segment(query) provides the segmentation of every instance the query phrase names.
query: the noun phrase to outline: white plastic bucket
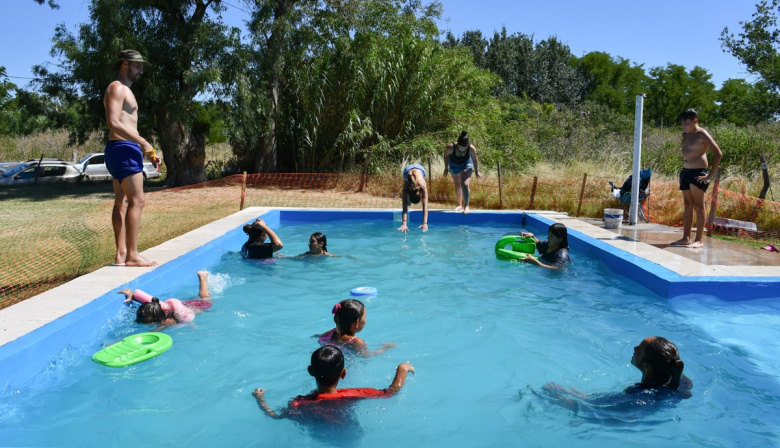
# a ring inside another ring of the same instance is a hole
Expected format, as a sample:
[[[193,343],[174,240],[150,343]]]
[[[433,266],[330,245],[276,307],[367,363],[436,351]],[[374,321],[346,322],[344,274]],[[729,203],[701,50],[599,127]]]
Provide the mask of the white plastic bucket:
[[[604,209],[604,220],[605,222],[604,227],[608,229],[615,229],[620,228],[623,218],[623,209]]]

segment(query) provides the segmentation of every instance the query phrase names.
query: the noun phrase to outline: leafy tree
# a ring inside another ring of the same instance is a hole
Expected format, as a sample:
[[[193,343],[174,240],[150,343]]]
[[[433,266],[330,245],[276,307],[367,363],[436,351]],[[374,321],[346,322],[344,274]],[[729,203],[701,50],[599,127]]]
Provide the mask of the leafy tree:
[[[755,93],[765,101],[766,108],[770,108],[775,118],[780,111],[780,29],[777,24],[780,11],[780,0],[773,0],[769,2],[764,0],[756,5],[757,10],[753,15],[753,21],[739,22],[743,30],[736,36],[729,32],[728,28],[724,28],[721,38],[723,48],[739,59],[747,68],[750,73],[757,75],[762,79],[755,85],[765,90]],[[742,119],[749,122],[766,116],[765,107],[760,103],[755,103]]]
[[[520,33],[508,35],[504,27],[501,32],[495,32],[488,44],[485,59],[485,67],[498,74],[505,83],[496,90],[496,94],[512,94],[518,96],[525,96],[542,103],[564,104],[571,105],[578,103],[581,99],[584,82],[583,78],[571,64],[573,57],[568,47],[552,36],[534,45],[533,37]],[[472,53],[476,53],[482,43],[475,41],[473,32],[467,36],[465,34],[460,44],[472,48]]]
[[[55,9],[59,9],[60,7],[56,0],[32,0],[34,1],[40,5],[42,5],[46,1],[50,8]]]
[[[140,107],[139,131],[143,134],[156,136],[164,156],[170,185],[183,185],[205,181],[205,134],[193,132],[198,126],[198,116],[194,101],[197,96],[216,91],[221,78],[221,62],[238,44],[238,31],[222,25],[220,14],[225,8],[220,0],[92,0],[90,7],[90,23],[81,25],[75,36],[62,26],[57,27],[52,54],[62,58],[63,71],[53,73],[41,66],[34,68],[41,79],[40,87],[45,92],[62,96],[84,96],[87,118],[79,122],[80,133],[105,126],[102,99],[106,86],[116,77],[110,69],[119,51],[126,48],[137,49],[151,61],[153,66],[133,88]]]
[[[777,98],[769,93],[770,89],[763,80],[756,84],[751,84],[742,79],[728,79],[717,93],[717,100],[720,104],[716,115],[721,119],[739,125],[754,124],[771,120],[778,109]]]
[[[13,97],[11,93],[16,89],[16,85],[8,80],[5,67],[0,66],[0,134],[7,134],[11,133],[10,115],[13,109],[9,107],[13,102]]]
[[[710,82],[712,76],[703,68],[696,66],[689,72],[681,65],[669,64],[665,67],[655,67],[650,70],[646,88],[647,98],[645,102],[645,118],[661,126],[677,123],[680,113],[688,108],[695,108],[699,113],[700,119],[705,121],[714,118],[716,93],[714,84]]]
[[[281,16],[268,9],[277,2],[258,2],[259,6],[266,6],[255,11],[250,26],[254,36],[253,49],[244,54],[248,65],[266,70],[250,70],[237,78],[232,95],[236,98],[230,140],[239,157],[254,164],[248,168],[260,170],[318,171],[335,169],[362,161],[369,150],[385,154],[392,145],[415,136],[433,126],[440,126],[454,110],[445,106],[469,84],[462,82],[462,74],[475,69],[471,61],[465,61],[460,53],[456,60],[449,60],[450,53],[436,39],[438,32],[433,19],[439,12],[438,3],[424,5],[417,1],[385,0],[344,0],[337,2],[297,1]],[[280,38],[283,51],[275,52],[272,38]]]
[[[770,4],[767,0],[763,0],[756,5],[757,9],[753,16],[753,20],[748,22],[740,22],[743,31],[736,36],[725,27],[721,35],[722,46],[745,64],[750,73],[759,75],[773,91],[776,94],[780,93],[780,30],[777,24],[780,7],[780,0],[772,0]]]
[[[631,65],[630,61],[621,57],[613,58],[607,53],[601,52],[591,52],[575,60],[574,64],[585,80],[585,89],[584,100],[604,105],[620,113],[629,114],[633,113],[636,96],[644,92],[647,77],[641,65]]]

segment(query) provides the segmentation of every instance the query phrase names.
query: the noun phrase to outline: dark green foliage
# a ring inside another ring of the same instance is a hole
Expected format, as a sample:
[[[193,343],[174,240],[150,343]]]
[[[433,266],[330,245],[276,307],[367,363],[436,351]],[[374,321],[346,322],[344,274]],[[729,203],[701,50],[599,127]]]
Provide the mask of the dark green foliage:
[[[609,54],[601,52],[591,52],[580,58],[575,58],[573,63],[585,80],[585,100],[604,105],[612,110],[624,114],[634,114],[636,96],[645,92],[645,87],[648,80],[642,65],[632,65],[629,60],[618,57],[613,59]]]
[[[776,0],[769,1],[763,0],[756,5],[756,10],[751,21],[740,22],[743,30],[736,36],[729,32],[728,28],[724,29],[721,35],[721,39],[724,50],[727,50],[744,64],[750,73],[760,76],[762,82],[756,83],[756,88],[760,90],[757,96],[763,97],[776,118],[780,109],[780,28],[778,28],[778,15],[780,11],[780,1]],[[749,111],[749,117],[741,117],[748,121],[756,116],[756,106]],[[763,111],[759,111],[758,117],[764,116]]]
[[[717,111],[717,118],[739,125],[752,124],[770,121],[780,109],[780,98],[770,93],[771,90],[765,81],[760,81],[755,84],[751,84],[742,79],[728,79],[717,93],[717,101],[721,103]]]
[[[573,57],[568,47],[554,37],[550,37],[535,44],[532,36],[519,33],[508,35],[505,27],[499,32],[495,32],[489,42],[484,39],[480,31],[466,31],[459,40],[448,34],[444,44],[449,47],[462,47],[470,49],[475,66],[488,69],[501,77],[503,84],[498,86],[495,91],[496,95],[508,94],[528,97],[538,102],[571,105],[580,102],[585,84],[584,78],[571,64]]]
[[[750,72],[761,76],[776,93],[780,90],[780,29],[777,24],[778,16],[780,12],[780,1],[776,0],[769,1],[763,0],[756,5],[757,10],[753,15],[753,21],[740,22],[743,30],[736,36],[729,32],[728,28],[724,29],[721,35],[722,46],[745,64]]]
[[[678,122],[680,113],[689,108],[695,108],[699,113],[700,119],[705,121],[713,119],[716,108],[715,100],[716,96],[715,86],[710,81],[712,75],[702,68],[697,66],[689,72],[681,65],[669,64],[665,67],[657,67],[650,69],[646,90],[647,96],[644,115],[646,120],[660,126],[669,126]]]

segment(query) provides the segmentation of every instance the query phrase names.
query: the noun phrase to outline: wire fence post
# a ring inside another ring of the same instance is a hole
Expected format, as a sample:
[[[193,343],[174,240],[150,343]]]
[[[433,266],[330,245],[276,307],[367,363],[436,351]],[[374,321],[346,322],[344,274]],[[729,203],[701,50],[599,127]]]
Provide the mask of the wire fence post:
[[[434,177],[433,173],[431,169],[431,159],[429,155],[428,160],[428,171],[430,183],[430,187],[428,191],[429,198],[430,200],[430,194],[433,192],[434,188]]]
[[[587,178],[587,173],[584,173],[581,190],[580,193],[578,206],[576,214],[577,217],[581,216],[580,215],[585,189]]]
[[[358,189],[358,193],[363,192],[364,187],[367,183],[367,177],[369,168],[371,152],[369,151],[366,156],[364,167],[363,175],[362,175],[360,184]]]
[[[538,178],[537,176],[534,176],[533,181],[531,193],[530,202],[528,209],[533,211],[534,207],[534,202],[536,191],[537,186]]]
[[[761,191],[759,195],[759,199],[765,200],[766,194],[770,187],[770,178],[768,172],[768,164],[764,155],[760,155],[761,166],[762,170],[763,182],[763,186]]]
[[[497,164],[498,179],[499,197],[499,208],[503,210],[503,204],[502,187],[501,168],[500,161],[498,161]]]
[[[246,185],[247,173],[245,170],[243,173],[242,180],[242,184],[240,200],[240,206],[239,211],[243,210],[244,206],[245,199]]]
[[[720,177],[720,168],[718,170],[715,177],[715,181],[713,187],[711,206],[707,226],[707,236],[710,237],[712,236],[712,229],[716,211],[717,207],[718,194]],[[702,225],[697,223],[698,226]]]

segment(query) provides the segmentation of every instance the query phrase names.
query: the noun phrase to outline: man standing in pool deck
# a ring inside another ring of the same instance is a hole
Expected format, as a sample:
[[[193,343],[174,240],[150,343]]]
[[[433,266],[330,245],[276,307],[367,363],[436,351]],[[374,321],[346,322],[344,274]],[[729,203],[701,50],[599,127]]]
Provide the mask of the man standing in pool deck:
[[[690,248],[698,248],[703,247],[702,239],[705,219],[704,195],[709,185],[709,181],[716,175],[722,156],[722,151],[707,131],[698,125],[698,112],[693,109],[687,109],[680,115],[683,129],[681,150],[683,158],[683,168],[680,174],[680,189],[684,198],[683,233],[683,238],[670,244],[674,246],[682,246]],[[697,229],[695,241],[691,241],[691,235],[694,211],[696,215]],[[709,166],[707,156],[708,150],[713,152],[712,170],[708,171]]]
[[[158,263],[148,260],[139,254],[137,244],[142,210],[145,204],[143,189],[143,159],[146,154],[155,164],[161,161],[156,157],[154,150],[147,140],[140,136],[137,130],[138,116],[138,105],[130,86],[139,80],[145,69],[152,65],[136,50],[122,50],[114,67],[118,72],[117,79],[108,86],[103,101],[106,112],[107,125],[110,131],[109,140],[105,149],[105,163],[113,178],[113,186],[115,198],[112,214],[112,223],[117,249],[114,264],[130,266],[153,266]]]

